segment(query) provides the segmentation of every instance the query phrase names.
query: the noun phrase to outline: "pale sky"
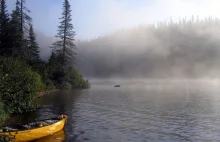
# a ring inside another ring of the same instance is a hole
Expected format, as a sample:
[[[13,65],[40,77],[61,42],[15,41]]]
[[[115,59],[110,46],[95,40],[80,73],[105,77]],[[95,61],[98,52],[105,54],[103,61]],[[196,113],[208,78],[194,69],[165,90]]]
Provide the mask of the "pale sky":
[[[71,5],[72,13],[72,20],[76,33],[76,39],[90,39],[94,38],[114,32],[118,30],[123,29],[135,27],[140,25],[153,24],[157,23],[159,21],[168,21],[171,16],[174,21],[184,17],[190,18],[193,14],[195,16],[199,15],[200,19],[206,16],[220,17],[220,0],[69,0]],[[32,16],[33,20],[34,28],[44,33],[48,36],[55,36],[60,16],[61,18],[63,0],[27,0],[27,6],[31,11],[30,15]],[[14,9],[16,0],[6,0],[9,11],[11,14],[11,10]]]

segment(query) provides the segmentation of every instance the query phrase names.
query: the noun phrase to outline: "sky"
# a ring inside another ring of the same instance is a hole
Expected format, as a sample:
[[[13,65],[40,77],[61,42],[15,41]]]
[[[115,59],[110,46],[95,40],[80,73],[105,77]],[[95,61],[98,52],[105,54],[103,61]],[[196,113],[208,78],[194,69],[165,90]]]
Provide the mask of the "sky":
[[[121,29],[133,28],[142,25],[151,24],[155,24],[159,21],[169,21],[171,17],[175,21],[185,17],[189,19],[192,15],[201,17],[202,18],[209,16],[216,17],[220,17],[220,0],[69,0],[71,5],[72,13],[72,22],[74,26],[76,33],[76,39],[87,40],[95,38],[115,32]],[[63,0],[26,0],[27,6],[31,11],[30,16],[32,16],[34,28],[42,32],[48,36],[56,36],[57,28],[59,24],[59,18],[61,17]],[[16,0],[6,0],[9,12],[15,8],[15,4]]]

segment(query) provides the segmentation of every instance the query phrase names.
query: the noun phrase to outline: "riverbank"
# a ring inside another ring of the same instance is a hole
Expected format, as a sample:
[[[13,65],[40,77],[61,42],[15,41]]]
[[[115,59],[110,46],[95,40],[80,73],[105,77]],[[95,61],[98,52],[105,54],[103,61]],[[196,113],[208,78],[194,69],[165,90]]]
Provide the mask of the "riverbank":
[[[59,89],[55,89],[53,90],[49,90],[41,91],[37,97],[38,98],[43,96],[46,95],[60,91]]]
[[[71,67],[67,67],[63,72],[58,71],[58,73],[54,72],[51,72],[55,70],[47,63],[39,63],[35,65],[30,65],[27,61],[20,59],[10,57],[6,57],[0,56],[0,65],[1,63],[0,72],[0,83],[1,81],[0,90],[0,104],[1,102],[0,111],[0,121],[5,120],[5,116],[12,114],[16,114],[34,111],[38,106],[36,98],[62,90],[69,90],[77,88],[85,89],[90,87],[88,80],[85,80],[82,75],[79,71]],[[46,90],[48,91],[41,91]]]

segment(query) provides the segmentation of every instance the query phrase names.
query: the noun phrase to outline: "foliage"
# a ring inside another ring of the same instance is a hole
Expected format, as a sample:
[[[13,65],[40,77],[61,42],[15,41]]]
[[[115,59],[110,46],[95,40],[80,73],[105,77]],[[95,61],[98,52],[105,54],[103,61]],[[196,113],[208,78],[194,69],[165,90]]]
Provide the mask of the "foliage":
[[[71,88],[90,88],[90,84],[89,84],[88,80],[85,80],[82,75],[79,71],[71,67],[68,67],[65,71],[65,73],[66,75],[64,80],[70,84],[71,86]]]
[[[39,53],[39,47],[37,42],[36,41],[36,36],[34,32],[33,27],[31,24],[30,27],[28,39],[28,44],[26,54],[27,52],[27,60],[31,63],[38,62],[40,58]]]
[[[11,46],[13,50],[12,52],[12,56],[22,58],[20,57],[24,56],[22,51],[22,34],[20,29],[21,13],[19,5],[20,5],[19,1],[16,2],[16,6],[15,10],[12,11],[10,23],[10,32]]]
[[[48,71],[50,75],[51,78],[56,86],[56,88],[62,88],[61,85],[62,87],[64,83],[64,79],[65,75],[62,65],[62,62],[60,62],[61,60],[61,56],[57,55],[53,52],[52,53],[49,59],[49,67]]]
[[[90,86],[88,80],[84,80],[84,79],[81,73],[77,70],[72,67],[68,67],[62,68],[62,63],[59,62],[60,58],[60,56],[58,56],[53,53],[52,54],[49,60],[49,73],[51,76],[51,78],[54,82],[57,88],[64,89],[68,89],[66,90],[77,88],[89,88]]]
[[[56,36],[59,39],[52,46],[53,50],[52,54],[49,60],[49,72],[51,75],[52,80],[54,81],[57,87],[58,88],[62,89],[83,88],[89,88],[89,83],[83,79],[83,76],[76,70],[72,67],[74,61],[74,57],[76,53],[74,51],[75,46],[73,42],[74,42],[74,39],[75,33],[73,30],[73,26],[71,22],[72,21],[71,17],[71,13],[69,1],[68,0],[64,0],[63,7],[63,11],[61,20],[60,25],[58,28],[58,32]]]
[[[0,88],[0,92],[2,99],[3,103],[5,104],[5,108],[6,112],[11,113],[20,113],[33,110],[36,106],[35,98],[38,94],[44,87],[43,83],[41,82],[41,78],[39,74],[35,72],[33,72],[27,64],[23,61],[18,60],[13,58],[2,58],[1,56],[0,61],[0,83],[1,81]]]
[[[64,81],[59,87],[61,88],[59,89],[66,90],[71,90],[72,89],[72,85],[69,83]]]
[[[9,19],[10,21],[9,15],[6,9],[7,9],[6,5],[5,0],[1,0],[0,5],[1,3],[0,8],[0,55],[2,55],[6,56],[11,55],[12,50],[11,50],[10,46],[9,42],[10,44],[9,31]]]
[[[64,0],[64,10],[62,14],[61,23],[57,35],[58,41],[53,44],[54,50],[50,58],[48,63],[41,61],[39,54],[39,47],[36,41],[36,37],[32,23],[32,18],[28,15],[29,11],[26,6],[26,0],[16,0],[16,7],[9,16],[6,5],[5,0],[1,0],[0,8],[0,123],[7,115],[5,114],[16,113],[21,113],[34,110],[37,106],[36,101],[36,97],[42,90],[50,90],[58,88],[62,89],[83,88],[89,88],[89,83],[83,79],[82,75],[76,70],[69,67],[72,66],[75,53],[73,50],[75,46],[73,42],[75,33],[73,30],[73,26],[71,23],[71,14],[70,5],[68,0]]]
[[[61,22],[60,21],[60,25],[58,28],[58,34],[57,32],[56,38],[58,38],[58,39],[55,43],[54,42],[52,47],[54,52],[57,56],[61,56],[61,63],[63,67],[67,66],[71,66],[73,63],[75,54],[74,50],[75,46],[73,42],[74,42],[74,39],[75,33],[73,30],[73,26],[71,22],[72,21],[71,17],[71,13],[69,1],[68,0],[64,0],[63,7],[63,9],[62,18],[60,18]]]
[[[10,22],[10,30],[12,42],[13,52],[13,56],[16,57],[23,59],[27,59],[29,56],[29,47],[30,43],[28,37],[30,31],[30,27],[32,20],[32,19],[27,13],[31,12],[27,9],[25,0],[17,0],[15,10],[13,11],[11,16],[12,18]]]
[[[20,10],[20,18],[21,16],[20,23],[20,29],[22,33],[24,39],[26,33],[24,33],[29,31],[26,29],[30,28],[29,25],[31,24],[32,20],[32,18],[27,14],[31,12],[30,11],[26,6],[26,0],[21,0],[16,2],[18,3]]]
[[[50,90],[55,89],[55,86],[53,82],[50,77],[48,64],[43,62],[40,62],[36,63],[31,66],[32,70],[40,74],[42,81],[43,82],[45,86],[44,90]]]
[[[192,19],[184,19],[177,22],[170,23],[168,22],[160,22],[159,25],[143,25],[135,28],[120,30],[117,32],[92,40],[85,41],[76,43],[78,48],[77,53],[81,56],[77,56],[77,61],[76,65],[84,75],[96,78],[137,78],[142,79],[151,78],[155,79],[162,78],[179,78],[186,78],[190,79],[203,78],[209,76],[209,78],[215,78],[219,76],[220,70],[219,62],[220,60],[220,18],[207,18],[194,20]]]
[[[7,117],[7,115],[4,109],[4,105],[0,100],[0,124],[1,126],[3,122]]]
[[[60,72],[63,71],[62,67],[62,63],[60,62],[61,60],[61,56],[57,55],[53,52],[52,51],[51,57],[50,55],[48,66],[49,64],[49,70],[48,70],[50,75],[51,75],[52,79],[53,78],[57,75],[54,75],[58,73],[56,72]],[[57,76],[58,78],[60,77],[58,76]]]

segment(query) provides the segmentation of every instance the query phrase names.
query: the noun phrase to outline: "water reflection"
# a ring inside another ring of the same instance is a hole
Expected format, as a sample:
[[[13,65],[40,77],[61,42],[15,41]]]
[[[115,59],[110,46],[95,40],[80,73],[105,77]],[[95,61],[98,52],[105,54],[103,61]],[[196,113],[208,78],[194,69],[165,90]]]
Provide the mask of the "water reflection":
[[[122,88],[114,88],[112,84],[104,84],[95,86],[88,90],[78,90],[71,92],[58,92],[55,94],[46,96],[38,100],[43,105],[38,111],[29,114],[25,114],[13,119],[21,122],[32,121],[36,119],[42,119],[56,116],[62,114],[68,115],[68,122],[64,129],[65,134],[64,138],[66,142],[83,141],[105,142],[120,141],[168,141],[172,142],[177,141],[216,141],[220,140],[220,95],[220,88],[209,84],[192,82],[194,83],[149,83],[144,86],[137,86],[122,84]]]

